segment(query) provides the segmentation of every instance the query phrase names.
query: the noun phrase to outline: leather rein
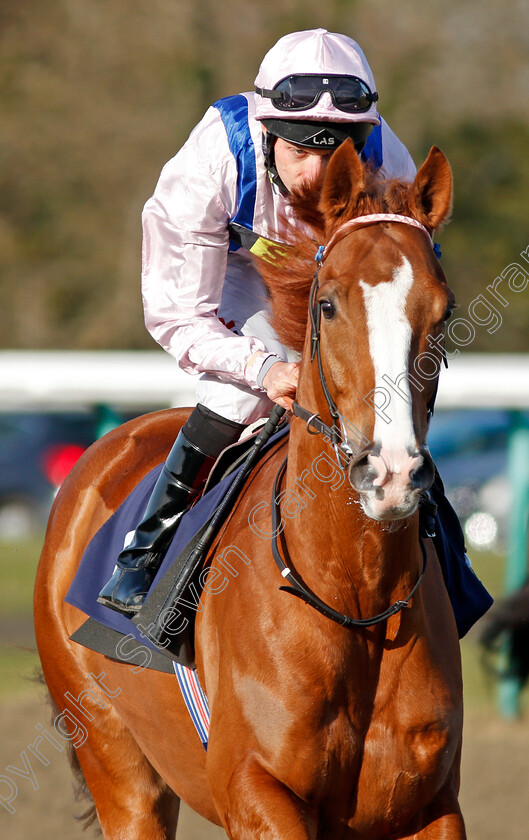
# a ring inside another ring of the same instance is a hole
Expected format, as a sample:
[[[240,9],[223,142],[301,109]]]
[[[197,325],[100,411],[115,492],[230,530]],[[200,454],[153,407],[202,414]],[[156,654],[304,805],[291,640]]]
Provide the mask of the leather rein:
[[[332,421],[332,426],[326,425],[318,413],[312,413],[294,401],[291,409],[293,414],[305,421],[307,431],[311,434],[322,434],[329,439],[334,449],[339,467],[343,470],[364,456],[370,449],[370,444],[356,455],[347,440],[347,434],[338,409],[326,382],[322,364],[320,340],[321,310],[316,299],[319,286],[318,277],[322,263],[334,246],[353,230],[377,223],[392,222],[407,224],[420,229],[432,240],[431,234],[426,227],[413,218],[401,215],[380,213],[357,217],[340,226],[326,245],[318,248],[315,258],[317,264],[309,297],[309,314],[311,325],[311,363],[316,356],[320,383]],[[422,570],[412,590],[406,598],[395,602],[383,612],[370,618],[356,619],[340,613],[321,600],[305,583],[300,576],[296,575],[281,558],[278,542],[278,528],[281,517],[279,494],[279,487],[286,469],[287,457],[285,457],[275,478],[272,496],[272,528],[273,534],[271,546],[274,559],[282,575],[291,586],[280,586],[281,590],[293,594],[333,621],[345,627],[368,627],[384,622],[407,606],[422,582],[427,568],[427,552],[420,534],[419,541],[423,559]]]

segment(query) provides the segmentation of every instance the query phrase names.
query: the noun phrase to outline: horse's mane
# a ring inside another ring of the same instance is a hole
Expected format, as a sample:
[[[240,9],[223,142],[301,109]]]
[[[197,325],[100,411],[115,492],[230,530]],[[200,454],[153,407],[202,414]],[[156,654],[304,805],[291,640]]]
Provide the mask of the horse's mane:
[[[322,182],[305,187],[292,193],[290,201],[300,226],[289,225],[288,246],[271,260],[266,258],[258,258],[258,267],[270,295],[272,307],[271,323],[282,343],[297,352],[301,352],[304,342],[308,313],[308,299],[315,268],[314,258],[318,247],[328,241],[336,225],[326,225],[321,206]],[[365,182],[351,217],[375,213],[393,213],[413,216],[413,184],[396,179],[384,180],[366,165],[364,174]],[[339,224],[346,219],[338,219]]]

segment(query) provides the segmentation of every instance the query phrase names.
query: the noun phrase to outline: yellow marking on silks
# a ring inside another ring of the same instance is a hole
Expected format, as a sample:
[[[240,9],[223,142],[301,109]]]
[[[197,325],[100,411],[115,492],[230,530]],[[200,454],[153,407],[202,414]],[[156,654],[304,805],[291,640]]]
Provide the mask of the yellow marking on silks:
[[[274,262],[278,259],[286,256],[289,250],[287,246],[274,242],[263,237],[259,237],[249,250],[253,254],[261,258],[270,263]]]

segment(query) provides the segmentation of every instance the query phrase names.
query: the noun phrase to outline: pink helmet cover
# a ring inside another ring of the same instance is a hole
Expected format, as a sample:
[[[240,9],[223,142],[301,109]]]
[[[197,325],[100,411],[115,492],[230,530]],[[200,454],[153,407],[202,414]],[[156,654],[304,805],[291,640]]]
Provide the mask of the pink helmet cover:
[[[290,33],[282,37],[268,52],[262,62],[254,84],[258,87],[271,90],[281,80],[291,74],[340,74],[356,76],[366,83],[373,93],[376,89],[373,75],[362,49],[353,39],[341,34],[328,32],[325,28]],[[288,113],[279,111],[274,105],[271,99],[255,94],[256,106],[256,118],[260,120],[270,118],[291,120],[296,119],[321,121],[381,123],[376,108],[376,103],[372,103],[370,109],[366,112],[349,114],[336,109],[329,93],[324,93],[312,108],[302,111]]]

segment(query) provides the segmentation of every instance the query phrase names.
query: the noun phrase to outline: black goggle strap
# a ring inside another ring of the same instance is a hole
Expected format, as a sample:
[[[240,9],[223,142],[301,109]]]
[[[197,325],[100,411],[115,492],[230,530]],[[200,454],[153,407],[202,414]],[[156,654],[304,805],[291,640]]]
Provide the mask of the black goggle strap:
[[[271,90],[262,88],[255,86],[255,92],[262,96],[262,97],[267,98],[274,100],[283,99],[283,94],[281,91],[273,89]]]

